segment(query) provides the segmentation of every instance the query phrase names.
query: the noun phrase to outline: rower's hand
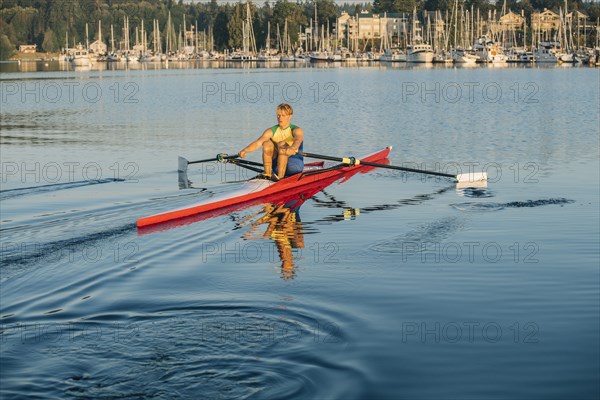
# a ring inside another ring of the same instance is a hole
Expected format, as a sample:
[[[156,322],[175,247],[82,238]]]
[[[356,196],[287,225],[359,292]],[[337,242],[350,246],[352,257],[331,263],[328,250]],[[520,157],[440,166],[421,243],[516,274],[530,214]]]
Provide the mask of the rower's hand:
[[[281,149],[280,154],[282,154],[288,156],[292,156],[296,154],[297,154],[298,151],[296,150],[291,146],[290,146],[284,142],[280,142],[277,146]]]
[[[287,147],[289,148],[285,149],[286,155],[291,156],[296,155],[298,151],[292,147]]]
[[[241,150],[238,154],[240,159],[241,158],[245,158],[245,157],[247,154],[247,152],[243,150]]]

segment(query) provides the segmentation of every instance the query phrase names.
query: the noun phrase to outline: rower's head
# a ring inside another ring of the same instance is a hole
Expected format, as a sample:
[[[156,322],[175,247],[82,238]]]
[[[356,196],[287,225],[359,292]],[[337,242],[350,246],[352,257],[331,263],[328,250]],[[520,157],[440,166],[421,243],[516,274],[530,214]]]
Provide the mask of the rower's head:
[[[278,124],[281,128],[286,128],[290,125],[290,121],[293,115],[293,109],[289,104],[283,103],[278,105],[276,109],[276,113]]]

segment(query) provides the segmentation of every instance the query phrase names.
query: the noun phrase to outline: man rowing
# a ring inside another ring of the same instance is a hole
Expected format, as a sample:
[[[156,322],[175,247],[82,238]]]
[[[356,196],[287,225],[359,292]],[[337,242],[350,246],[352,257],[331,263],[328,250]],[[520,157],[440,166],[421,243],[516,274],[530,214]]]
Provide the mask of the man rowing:
[[[264,172],[263,177],[268,179],[275,180],[302,172],[304,165],[304,158],[297,153],[303,151],[303,138],[304,134],[301,128],[290,123],[293,113],[292,107],[288,104],[283,103],[277,106],[276,111],[277,120],[278,124],[266,129],[260,137],[255,141],[251,143],[239,152],[239,157],[243,158],[249,153],[257,150],[262,147],[262,155]],[[276,171],[275,175],[273,172],[274,168]]]

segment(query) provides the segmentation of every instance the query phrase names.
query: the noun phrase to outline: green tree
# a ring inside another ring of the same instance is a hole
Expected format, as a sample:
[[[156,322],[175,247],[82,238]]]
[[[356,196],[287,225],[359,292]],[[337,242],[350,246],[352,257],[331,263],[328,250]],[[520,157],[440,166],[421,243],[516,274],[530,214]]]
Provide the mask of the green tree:
[[[15,47],[10,41],[7,36],[7,35],[0,33],[0,60],[7,60],[11,58],[16,52],[16,48]]]
[[[423,7],[420,0],[394,0],[393,5],[393,12],[410,13],[414,10],[419,10]]]
[[[380,14],[384,12],[393,13],[412,13],[415,8],[419,11],[423,8],[423,0],[375,0],[373,3],[373,12]]]
[[[487,12],[495,7],[486,0],[465,0],[464,5],[464,9],[469,10],[473,9],[476,17],[478,10],[481,17],[487,18]]]
[[[297,3],[292,3],[286,0],[278,0],[273,7],[272,27],[279,25],[281,30],[281,34],[283,35],[283,27],[284,29],[286,18],[288,25],[288,32],[290,36],[290,40],[292,43],[296,43],[299,35],[300,27],[308,25],[308,20],[301,6]]]
[[[336,22],[337,18],[338,10],[337,6],[333,0],[316,0],[317,4],[317,15],[319,23],[320,24],[326,25],[328,20],[331,27]],[[314,9],[313,14],[314,16]]]
[[[231,48],[241,48],[243,44],[243,32],[244,10],[245,5],[241,3],[237,3],[234,7],[233,13],[227,25],[228,36],[229,38],[227,45]]]
[[[29,7],[23,7],[17,6],[9,9],[7,8],[2,10],[2,19],[11,25],[15,32],[17,43],[32,43],[34,37],[33,26],[34,20],[38,12],[35,8]]]
[[[0,35],[6,35],[8,39],[11,43],[17,43],[16,33],[15,32],[13,27],[9,24],[4,21],[4,20],[0,19]]]
[[[83,14],[79,5],[79,3],[71,0],[54,0],[47,10],[48,27],[53,28],[63,24],[68,32],[69,31],[73,34],[75,34],[74,30],[78,21],[83,18]],[[85,32],[77,32],[82,34]]]
[[[501,11],[504,6],[504,3],[506,3],[506,13],[510,10],[514,12],[516,12],[518,5],[518,0],[496,0],[495,4],[495,8],[500,11]]]
[[[451,0],[425,0],[422,6],[424,10],[433,11],[439,10],[441,11],[452,10],[454,2]],[[463,3],[459,3],[459,8],[460,6]]]
[[[50,29],[48,29],[44,34],[44,38],[42,44],[42,49],[46,52],[55,52],[60,48],[58,42],[57,38],[54,32]]]
[[[392,12],[394,11],[394,0],[374,0],[373,3],[373,12],[375,13]]]
[[[558,12],[558,11],[560,7],[564,7],[564,0],[532,0],[531,3],[534,8],[534,9],[542,11],[545,8]]]
[[[522,9],[527,20],[530,20],[532,14],[534,10],[532,5],[531,4],[530,0],[520,0],[517,4],[515,12],[519,13]]]
[[[216,14],[214,23],[213,28],[213,34],[215,47],[221,49],[227,47],[229,44],[229,37],[228,22],[229,18],[227,10],[221,10]]]
[[[592,24],[595,24],[596,22],[600,17],[600,4],[597,2],[593,3],[591,3],[587,8],[587,13],[589,20]],[[598,31],[598,27],[596,30],[596,35]]]

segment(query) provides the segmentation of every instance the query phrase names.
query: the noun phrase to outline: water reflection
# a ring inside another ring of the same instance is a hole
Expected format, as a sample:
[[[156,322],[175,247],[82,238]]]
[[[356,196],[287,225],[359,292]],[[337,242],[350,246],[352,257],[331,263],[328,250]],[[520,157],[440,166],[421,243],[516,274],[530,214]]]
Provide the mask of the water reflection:
[[[474,198],[481,198],[494,197],[494,192],[490,190],[485,187],[472,187],[460,188],[458,186],[456,192],[458,196]]]
[[[320,224],[327,224],[356,219],[359,215],[421,204],[434,199],[452,190],[453,186],[448,186],[429,193],[401,199],[391,203],[373,205],[360,208],[351,207],[343,200],[338,199],[324,190],[310,194],[310,198],[299,195],[283,205],[271,204],[265,206],[258,212],[237,222],[238,227],[251,227],[241,236],[245,240],[270,240],[274,242],[281,265],[281,279],[290,280],[296,278],[297,260],[301,259],[300,255],[305,246],[304,235],[317,232],[315,227]],[[309,198],[315,203],[316,207],[322,207],[336,210],[323,217],[303,223],[300,219],[299,208]]]
[[[182,61],[154,62],[94,62],[85,66],[76,66],[62,60],[37,60],[33,61],[18,61],[0,62],[0,73],[70,71],[85,72],[89,71],[140,70],[183,69],[288,69],[311,68],[319,69],[370,68],[405,70],[410,69],[420,70],[425,69],[451,69],[474,68],[491,68],[495,69],[514,68],[533,68],[538,69],[580,67],[586,65],[570,64],[560,64],[538,65],[517,63],[489,64],[427,64],[393,63],[373,61],[338,62],[334,63],[313,63],[302,61],[283,63],[275,63],[251,61],[236,62],[221,60],[204,60]]]
[[[456,188],[454,184],[439,188],[430,193],[400,199],[394,202],[355,208],[324,190],[336,181],[344,182],[357,173],[366,173],[372,171],[375,167],[363,167],[347,172],[342,176],[335,176],[321,180],[309,182],[296,188],[291,188],[286,192],[267,196],[243,203],[226,207],[213,211],[145,227],[138,228],[138,234],[142,235],[176,228],[219,216],[228,215],[235,224],[234,230],[242,230],[241,239],[249,241],[273,241],[275,248],[272,260],[279,260],[282,280],[293,280],[296,276],[297,262],[302,259],[302,251],[305,247],[304,235],[318,232],[316,227],[320,224],[329,224],[341,221],[352,220],[363,214],[422,204]],[[315,207],[331,209],[325,216],[303,223],[300,218],[300,207],[309,199],[313,200]],[[180,189],[194,188],[186,173],[179,173],[178,177]],[[259,206],[259,210],[248,213],[242,210]],[[387,159],[382,163],[388,163]]]
[[[269,239],[273,240],[281,263],[281,275],[282,279],[287,280],[293,279],[295,275],[294,268],[294,249],[304,249],[305,245],[303,228],[299,213],[299,209],[303,201],[297,202],[280,206],[269,204],[263,208],[264,215],[252,222],[248,231],[241,237],[246,240]]]

